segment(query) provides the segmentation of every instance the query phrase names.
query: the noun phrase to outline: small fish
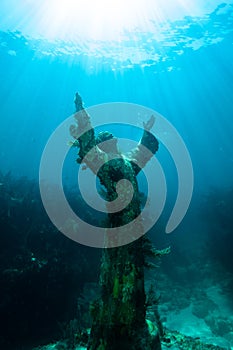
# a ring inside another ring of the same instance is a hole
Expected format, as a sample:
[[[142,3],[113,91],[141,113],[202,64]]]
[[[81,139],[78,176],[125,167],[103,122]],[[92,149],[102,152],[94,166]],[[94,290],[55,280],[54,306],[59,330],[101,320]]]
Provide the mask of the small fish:
[[[22,197],[23,198],[10,197],[10,200],[14,202],[21,203],[23,202],[24,198]]]

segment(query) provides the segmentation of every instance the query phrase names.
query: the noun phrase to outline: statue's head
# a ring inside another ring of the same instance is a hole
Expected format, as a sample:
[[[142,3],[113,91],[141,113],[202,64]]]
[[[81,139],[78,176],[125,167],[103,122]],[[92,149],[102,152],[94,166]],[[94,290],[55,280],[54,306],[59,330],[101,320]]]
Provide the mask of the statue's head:
[[[99,133],[96,139],[96,143],[101,150],[107,153],[118,153],[117,143],[118,141],[116,137],[111,133],[107,131],[103,131]],[[108,141],[109,142],[107,142],[104,141]]]

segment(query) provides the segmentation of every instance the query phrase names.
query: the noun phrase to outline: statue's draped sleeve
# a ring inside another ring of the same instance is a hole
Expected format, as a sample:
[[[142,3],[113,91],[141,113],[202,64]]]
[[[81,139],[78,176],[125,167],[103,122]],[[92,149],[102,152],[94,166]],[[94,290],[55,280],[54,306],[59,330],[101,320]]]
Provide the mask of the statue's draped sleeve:
[[[131,162],[137,175],[143,167],[144,168],[147,163],[157,151],[159,146],[159,143],[157,139],[153,134],[146,130],[144,130],[143,135],[140,141],[136,147],[126,155],[127,157]]]
[[[100,150],[96,143],[95,135],[94,130],[91,124],[90,117],[84,108],[74,115],[77,122],[77,126],[71,125],[70,129],[70,133],[77,141],[77,145],[79,149],[77,162],[82,164],[82,160],[95,174],[99,171],[98,170],[103,163],[107,161],[106,157],[107,157],[106,153]]]

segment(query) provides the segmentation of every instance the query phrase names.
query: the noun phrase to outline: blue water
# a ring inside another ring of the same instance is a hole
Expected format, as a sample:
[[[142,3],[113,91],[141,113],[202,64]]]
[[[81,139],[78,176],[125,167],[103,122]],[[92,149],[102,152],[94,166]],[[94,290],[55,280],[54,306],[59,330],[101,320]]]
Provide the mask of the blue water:
[[[220,3],[213,11],[199,16],[189,16],[174,21],[163,27],[162,36],[158,40],[149,32],[126,33],[126,38],[121,44],[108,41],[65,42],[64,40],[49,40],[24,33],[16,23],[8,28],[5,22],[0,25],[0,116],[1,120],[0,135],[0,171],[4,173],[10,171],[15,178],[23,176],[38,181],[41,156],[48,139],[58,125],[74,112],[74,92],[79,91],[87,107],[108,102],[128,102],[146,106],[160,113],[175,127],[182,137],[190,154],[194,172],[194,200],[216,188],[223,192],[232,185],[233,179],[233,121],[233,3]],[[169,192],[173,195],[177,192],[177,174],[171,159],[162,145],[157,156],[165,172]],[[69,154],[70,172],[75,171],[75,153]],[[125,133],[129,138],[133,137],[137,141],[140,136],[132,129],[128,128]],[[216,202],[218,209],[226,201],[220,197]],[[185,229],[192,229],[193,221],[186,221]],[[69,184],[69,168],[67,168],[67,180]],[[192,244],[193,235],[187,244]],[[211,211],[210,222],[214,215]],[[202,204],[196,203],[197,207]]]
[[[5,171],[11,170],[15,175],[26,175],[37,179],[41,153],[48,138],[57,125],[74,111],[73,98],[76,89],[80,92],[87,106],[108,102],[119,101],[141,104],[154,109],[166,117],[177,129],[185,141],[192,158],[196,184],[206,188],[213,185],[225,186],[232,182],[233,174],[232,137],[233,92],[232,85],[233,66],[232,34],[232,6],[223,4],[205,19],[187,18],[172,24],[175,34],[168,36],[165,42],[153,42],[147,43],[145,39],[150,37],[150,33],[141,35],[141,43],[145,56],[140,62],[132,63],[134,59],[133,43],[129,41],[130,51],[126,60],[120,61],[115,53],[116,57],[95,57],[87,52],[83,56],[81,51],[71,54],[64,48],[63,53],[60,49],[64,43],[50,43],[45,40],[35,40],[25,37],[19,32],[1,32],[0,61],[1,73],[0,77],[1,115],[0,147],[1,151],[1,168]],[[145,57],[152,49],[162,56],[158,61]],[[108,43],[104,44],[107,53]],[[121,49],[124,53],[124,42]]]

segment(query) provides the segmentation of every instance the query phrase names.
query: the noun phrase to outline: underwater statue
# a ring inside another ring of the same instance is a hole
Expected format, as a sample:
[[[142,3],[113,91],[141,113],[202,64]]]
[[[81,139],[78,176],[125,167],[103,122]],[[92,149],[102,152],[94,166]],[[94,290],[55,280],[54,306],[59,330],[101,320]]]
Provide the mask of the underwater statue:
[[[105,188],[107,204],[113,202],[118,196],[116,189],[118,182],[123,179],[129,180],[133,188],[132,198],[125,208],[118,211],[110,210],[107,215],[106,238],[109,242],[108,247],[103,249],[99,283],[101,291],[100,298],[91,304],[90,311],[93,319],[88,350],[152,350],[161,349],[158,333],[151,334],[146,319],[146,295],[144,285],[144,269],[146,265],[146,255],[153,255],[153,249],[148,238],[141,234],[134,239],[135,232],[124,232],[132,237],[130,244],[124,244],[124,233],[112,235],[112,231],[108,232],[108,228],[123,227],[139,216],[141,209],[141,202],[136,178],[141,169],[158,150],[158,140],[149,132],[155,121],[154,115],[144,124],[143,136],[135,149],[124,155],[119,152],[117,144],[117,138],[107,131],[102,132],[96,137],[92,127],[90,117],[83,106],[81,98],[77,92],[75,100],[76,112],[75,117],[77,125],[70,125],[70,134],[77,140],[73,143],[78,147],[78,163],[84,162],[98,177],[101,184]],[[122,187],[120,191],[122,204],[128,195],[124,189],[124,183],[120,182]],[[138,224],[139,231],[143,232],[143,223],[139,220]],[[145,153],[145,147],[151,151]]]

